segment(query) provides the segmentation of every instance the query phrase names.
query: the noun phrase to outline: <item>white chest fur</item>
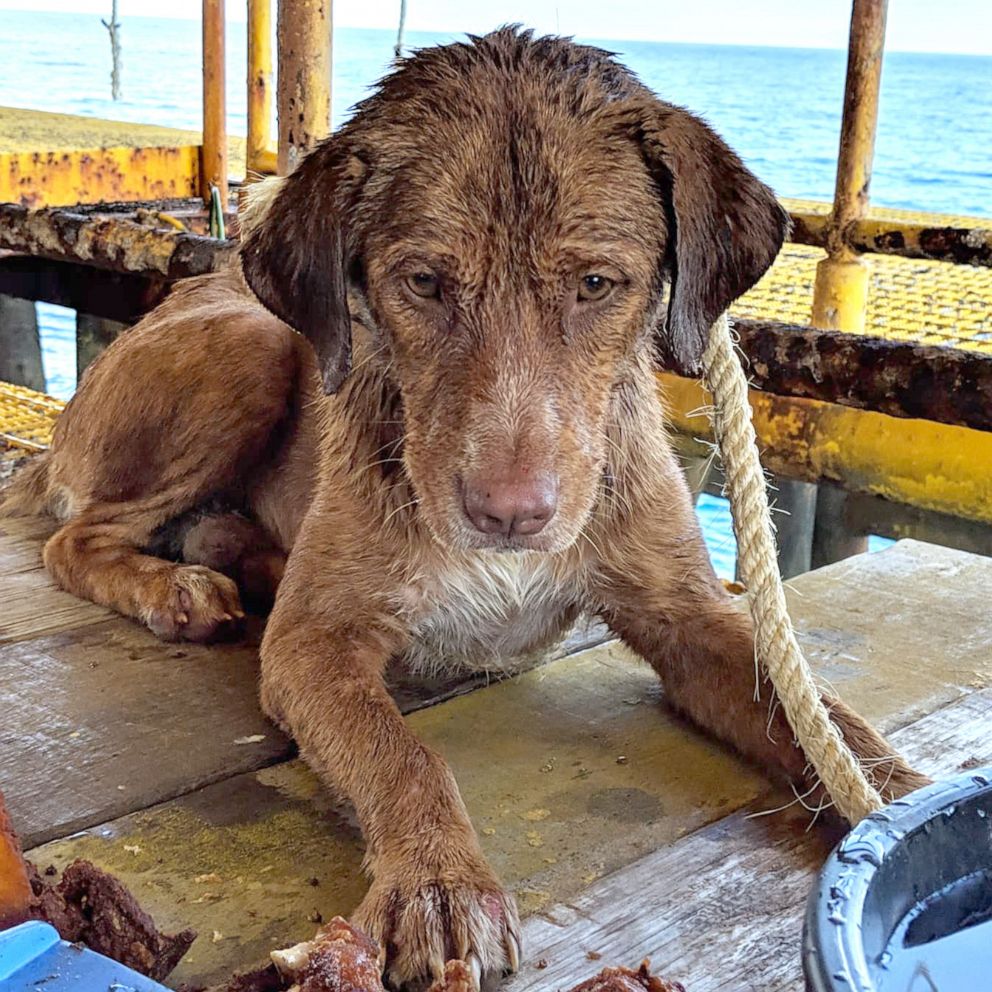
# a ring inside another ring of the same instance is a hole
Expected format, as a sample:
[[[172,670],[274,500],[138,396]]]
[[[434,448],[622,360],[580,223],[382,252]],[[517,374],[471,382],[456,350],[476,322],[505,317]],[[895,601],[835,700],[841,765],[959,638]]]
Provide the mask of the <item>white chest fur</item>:
[[[580,577],[574,563],[561,558],[537,553],[474,553],[446,561],[429,575],[414,577],[404,590],[399,610],[412,625],[415,640],[406,656],[406,663],[415,671],[430,674],[459,669],[507,672],[516,670],[561,638],[580,612],[582,597]]]

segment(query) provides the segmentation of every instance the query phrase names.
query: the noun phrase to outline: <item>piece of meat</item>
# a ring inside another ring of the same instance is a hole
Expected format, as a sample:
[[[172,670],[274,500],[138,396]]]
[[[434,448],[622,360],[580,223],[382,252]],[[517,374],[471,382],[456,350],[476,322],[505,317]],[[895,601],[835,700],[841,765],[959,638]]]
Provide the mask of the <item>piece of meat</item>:
[[[283,950],[272,952],[271,957],[282,975],[294,983],[293,988],[303,992],[384,992],[378,946],[372,939],[339,916],[320,928],[313,939]]]
[[[678,982],[669,982],[650,974],[650,963],[646,958],[637,971],[625,967],[605,968],[597,975],[574,987],[570,992],[685,992],[684,986]]]
[[[19,841],[6,810],[2,794],[0,792],[0,930],[28,919],[32,896],[32,892],[26,863],[23,858]]]
[[[29,865],[33,894],[29,917],[51,923],[64,940],[80,943],[157,981],[161,981],[173,970],[195,939],[197,933],[189,928],[175,935],[167,935],[158,930],[150,916],[142,910],[133,896],[119,880],[84,860],[77,860],[67,867],[57,885],[50,882]]]
[[[280,973],[274,963],[270,963],[264,966],[247,972],[237,973],[230,979],[217,985],[208,987],[186,983],[179,986],[177,992],[284,992],[287,988],[287,980]]]
[[[274,965],[237,975],[229,981],[206,990],[182,986],[178,992],[384,992],[378,946],[372,939],[340,917],[336,917],[318,931],[313,939],[270,954]],[[681,983],[665,981],[651,974],[649,961],[645,960],[637,971],[624,967],[606,968],[597,975],[574,987],[570,992],[686,992]],[[444,974],[431,985],[427,992],[478,992],[475,979],[465,961],[451,960],[445,965]]]
[[[464,961],[455,959],[446,963],[443,976],[432,984],[427,992],[477,992],[477,985]]]

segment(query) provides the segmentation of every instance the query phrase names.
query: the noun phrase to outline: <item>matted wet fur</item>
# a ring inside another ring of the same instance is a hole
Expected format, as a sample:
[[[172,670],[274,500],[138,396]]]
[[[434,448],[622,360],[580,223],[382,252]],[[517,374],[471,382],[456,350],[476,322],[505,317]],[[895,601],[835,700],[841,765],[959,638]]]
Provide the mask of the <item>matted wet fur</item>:
[[[654,370],[658,359],[694,372],[712,320],[766,271],[783,241],[787,219],[771,193],[700,120],[658,99],[602,51],[506,29],[467,43],[425,50],[402,62],[348,123],[304,160],[293,176],[260,186],[242,250],[243,278],[238,270],[189,281],[96,361],[58,424],[52,453],[14,488],[11,506],[46,506],[65,523],[44,549],[47,566],[62,587],[142,620],[164,637],[206,638],[239,617],[236,581],[274,584],[292,548],[262,647],[261,699],[267,714],[295,737],[310,765],[355,805],[366,838],[371,887],[354,920],[384,946],[394,981],[440,971],[452,956],[488,973],[519,964],[519,927],[515,905],[487,864],[445,760],[414,737],[385,689],[382,670],[395,655],[418,667],[506,667],[558,638],[581,610],[599,616],[658,672],[671,706],[817,800],[820,794],[767,686],[755,702],[752,627],[713,575],[687,488],[665,434]],[[834,720],[889,797],[923,783],[853,711],[830,698]],[[164,538],[181,562],[155,556]]]

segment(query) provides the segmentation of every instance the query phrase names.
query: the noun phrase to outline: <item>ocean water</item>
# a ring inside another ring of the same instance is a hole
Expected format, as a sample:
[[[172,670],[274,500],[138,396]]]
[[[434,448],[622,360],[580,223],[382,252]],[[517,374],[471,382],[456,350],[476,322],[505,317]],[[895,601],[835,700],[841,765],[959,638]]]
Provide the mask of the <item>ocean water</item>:
[[[673,44],[634,40],[599,42],[593,38],[581,38],[612,50],[664,98],[688,107],[708,120],[742,156],[751,168],[782,195],[826,199],[832,196],[846,57],[843,51]],[[123,100],[114,103],[109,94],[110,46],[98,16],[0,10],[0,104],[193,129],[200,129],[200,27],[197,21],[123,17]],[[899,52],[886,54],[872,195],[878,205],[978,215],[992,214],[992,122],[987,95],[992,91],[992,58]],[[334,34],[333,120],[336,126],[390,65],[394,35],[388,31],[339,27]],[[73,312],[59,307],[38,305],[48,391],[67,398],[75,388]],[[230,132],[246,133],[246,26],[232,22],[227,37],[227,100]],[[699,507],[717,570],[723,575],[733,575],[735,550],[725,501],[705,496]],[[405,39],[411,48],[455,39],[460,35],[412,32]],[[466,30],[479,32],[495,25],[480,22],[479,14],[467,14]]]

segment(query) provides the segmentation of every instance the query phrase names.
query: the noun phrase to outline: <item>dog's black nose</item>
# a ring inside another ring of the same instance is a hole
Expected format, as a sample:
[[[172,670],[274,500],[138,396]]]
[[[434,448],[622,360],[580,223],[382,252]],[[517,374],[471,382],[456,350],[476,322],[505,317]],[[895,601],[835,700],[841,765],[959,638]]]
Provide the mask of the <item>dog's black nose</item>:
[[[496,475],[482,473],[465,479],[462,492],[464,510],[468,518],[477,530],[488,535],[500,534],[506,537],[533,535],[539,533],[554,516],[558,501],[558,478],[547,472],[527,473],[515,471]]]

